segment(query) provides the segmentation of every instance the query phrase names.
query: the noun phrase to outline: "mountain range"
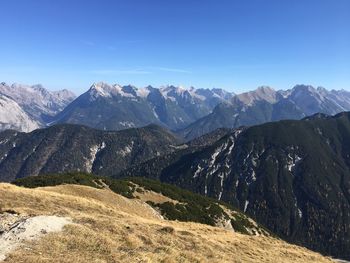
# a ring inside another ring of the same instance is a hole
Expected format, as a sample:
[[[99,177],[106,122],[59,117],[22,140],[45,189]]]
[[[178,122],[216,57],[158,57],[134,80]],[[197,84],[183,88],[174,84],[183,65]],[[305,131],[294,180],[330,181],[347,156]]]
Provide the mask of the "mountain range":
[[[350,110],[350,92],[343,90],[333,90],[329,91],[321,87],[316,88],[305,85],[297,85],[289,90],[275,90],[264,85],[253,91],[237,94],[220,89],[196,89],[192,87],[188,89],[182,87],[168,86],[157,88],[150,86],[143,88],[137,88],[131,85],[123,86],[116,84],[112,85],[100,82],[92,85],[89,90],[76,98],[74,94],[66,90],[51,92],[39,85],[32,86],[15,84],[10,86],[5,83],[0,83],[0,95],[3,102],[0,106],[0,130],[13,129],[27,132],[34,129],[62,123],[80,124],[103,130],[118,130],[142,127],[153,123],[171,130],[187,140],[195,138],[220,128],[236,128],[242,126],[248,126],[285,119],[300,119],[319,112],[331,115],[344,111]]]
[[[68,123],[81,124],[100,129],[109,130],[119,130],[132,127],[140,127],[152,123],[160,125],[172,130],[187,140],[195,138],[220,128],[236,128],[242,126],[249,126],[277,120],[290,119],[299,119],[319,112],[331,115],[344,111],[350,110],[350,92],[342,90],[333,90],[329,91],[320,87],[316,88],[304,85],[297,85],[293,89],[276,91],[269,87],[260,87],[256,90],[240,94],[230,93],[220,89],[185,89],[181,87],[168,86],[157,89],[150,86],[143,88],[138,88],[131,86],[109,85],[103,82],[92,85],[90,89],[79,97],[55,117],[55,123]]]
[[[219,89],[185,89],[181,87],[168,86],[157,89],[150,86],[143,88],[137,88],[131,85],[125,86],[116,85],[109,85],[102,82],[93,84],[88,91],[84,93],[80,96],[55,117],[55,123],[66,123],[81,124],[100,129],[107,130],[119,130],[134,127],[141,127],[152,123],[164,126],[172,130],[183,128],[200,118],[205,116],[211,112],[216,105],[232,98],[233,94]]]
[[[54,116],[61,111],[71,102],[75,99],[75,95],[71,92],[67,90],[63,90],[51,92],[46,89],[41,85],[35,85],[31,86],[27,85],[15,84],[9,85],[3,82],[0,85],[0,98],[2,102],[0,105],[0,116],[1,130],[8,129],[13,129],[26,132],[33,130],[37,128],[47,126],[52,120],[53,116]]]
[[[242,126],[249,126],[272,121],[276,121],[286,119],[300,119],[318,113],[333,115],[340,112],[350,110],[350,92],[343,90],[338,91],[334,90],[329,91],[321,87],[315,88],[311,86],[302,85],[298,85],[287,91],[282,90],[276,91],[269,87],[260,87],[254,91],[243,93],[232,97],[228,103],[222,103],[217,105],[211,113],[196,121],[180,131],[178,133],[188,140],[194,138],[198,137],[206,133],[213,131],[218,128],[236,128]]]

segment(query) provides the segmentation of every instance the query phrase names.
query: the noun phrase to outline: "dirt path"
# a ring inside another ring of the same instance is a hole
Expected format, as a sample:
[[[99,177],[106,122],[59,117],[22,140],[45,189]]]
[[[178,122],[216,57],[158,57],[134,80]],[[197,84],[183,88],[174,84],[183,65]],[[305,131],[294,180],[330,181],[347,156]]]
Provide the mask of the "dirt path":
[[[8,253],[20,246],[26,241],[36,239],[48,233],[61,231],[65,225],[71,223],[70,219],[65,217],[49,216],[39,216],[31,217],[27,218],[18,216],[11,214],[2,214],[0,219],[1,221],[0,244],[0,261],[3,261]]]

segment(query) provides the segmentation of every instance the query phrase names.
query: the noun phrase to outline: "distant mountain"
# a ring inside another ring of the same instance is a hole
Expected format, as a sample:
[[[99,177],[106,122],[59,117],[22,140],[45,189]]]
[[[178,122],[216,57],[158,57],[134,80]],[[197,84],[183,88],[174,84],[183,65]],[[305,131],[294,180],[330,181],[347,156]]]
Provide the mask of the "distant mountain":
[[[92,85],[88,91],[80,96],[55,117],[55,123],[66,123],[81,124],[105,130],[119,130],[134,127],[140,127],[153,123],[161,125],[171,129],[178,129],[183,128],[198,119],[210,113],[215,106],[232,98],[233,94],[219,89],[185,89],[180,87],[168,86],[158,89],[150,86],[139,89],[133,86],[110,85],[102,82]]]
[[[116,132],[110,132],[97,130],[82,126],[65,124],[54,126],[44,129],[39,129],[29,133],[21,133],[9,130],[0,133],[0,181],[10,181],[20,177],[33,176],[44,173],[59,173],[67,171],[79,171],[92,172],[99,175],[110,175],[128,167],[132,164],[136,164],[165,153],[170,152],[175,150],[180,142],[175,136],[163,128],[153,125],[137,129],[132,129]]]
[[[322,113],[297,121],[293,120],[274,122],[233,131],[218,137],[214,143],[202,146],[198,145],[160,156],[130,168],[118,174],[117,177],[132,176],[143,176],[160,180],[226,202],[239,207],[250,216],[284,239],[336,257],[350,259],[350,158],[350,113],[340,113],[332,118]]]
[[[252,91],[236,94],[220,89],[199,89],[170,86],[137,88],[131,85],[123,86],[117,84],[111,85],[101,82],[92,85],[88,91],[76,98],[71,92],[64,90],[53,92],[48,91],[40,85],[31,86],[15,84],[10,86],[5,83],[0,83],[0,93],[15,101],[36,125],[23,124],[25,127],[4,123],[2,127],[10,127],[22,131],[30,131],[29,127],[34,128],[66,123],[84,125],[103,130],[121,130],[131,128],[142,127],[152,124],[159,125],[174,131],[180,136],[188,140],[195,138],[220,128],[236,128],[242,126],[250,126],[272,121],[287,119],[300,119],[319,112],[332,115],[344,111],[350,110],[350,92],[342,90],[338,91],[303,85],[297,85],[293,89],[276,91],[269,87],[264,86]]]
[[[285,91],[276,91],[268,87],[261,87],[256,90],[240,94],[235,96],[227,103],[220,104],[213,109],[213,112],[189,125],[178,133],[187,139],[192,139],[219,128],[235,128],[241,126],[249,126],[277,120],[290,119],[299,119],[319,112],[332,115],[344,111],[350,110],[350,92],[342,90],[338,91],[333,90],[329,91],[320,87],[316,89],[311,86],[297,85],[293,89]]]
[[[37,122],[30,117],[14,100],[4,95],[0,94],[0,130],[11,129],[26,132],[33,130],[39,127],[40,123]]]
[[[9,85],[3,82],[4,83],[0,83],[0,93],[14,100],[31,119],[40,124],[39,126],[45,126],[47,122],[51,121],[51,118],[59,112],[63,110],[69,103],[75,99],[75,95],[71,92],[67,90],[56,91],[54,92],[49,91],[40,85],[33,85],[33,86],[17,84]]]

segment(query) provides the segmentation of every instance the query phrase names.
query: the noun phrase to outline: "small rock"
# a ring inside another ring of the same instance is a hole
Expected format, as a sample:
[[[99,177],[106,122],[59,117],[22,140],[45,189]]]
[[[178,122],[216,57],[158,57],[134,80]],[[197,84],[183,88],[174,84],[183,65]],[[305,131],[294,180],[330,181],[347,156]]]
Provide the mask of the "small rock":
[[[159,229],[160,232],[169,233],[171,234],[175,232],[175,229],[173,227],[169,226],[164,226],[166,227],[161,227],[163,228]]]

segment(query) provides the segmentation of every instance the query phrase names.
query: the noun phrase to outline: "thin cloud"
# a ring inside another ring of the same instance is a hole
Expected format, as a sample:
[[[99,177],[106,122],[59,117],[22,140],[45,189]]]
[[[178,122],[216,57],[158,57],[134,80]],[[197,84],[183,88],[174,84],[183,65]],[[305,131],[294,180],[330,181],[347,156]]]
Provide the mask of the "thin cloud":
[[[111,69],[103,69],[101,70],[92,70],[88,73],[90,73],[98,75],[129,75],[146,74],[151,74],[152,72],[144,70],[137,70],[139,69],[133,70],[129,70]]]

